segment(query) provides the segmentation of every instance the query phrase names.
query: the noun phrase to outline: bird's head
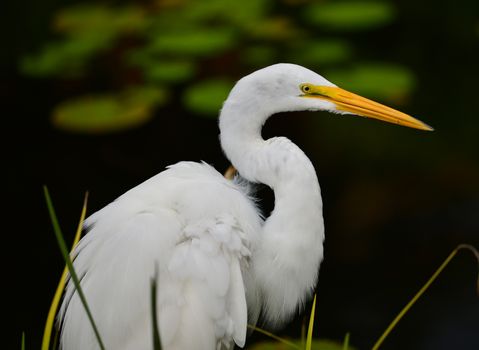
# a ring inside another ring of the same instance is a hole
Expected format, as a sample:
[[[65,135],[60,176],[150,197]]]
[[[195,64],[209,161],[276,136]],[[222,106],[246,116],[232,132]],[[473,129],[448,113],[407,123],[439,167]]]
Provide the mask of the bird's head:
[[[241,106],[245,115],[253,112],[257,115],[262,115],[265,119],[275,113],[291,111],[327,111],[339,114],[351,114],[376,119],[409,127],[425,130],[433,130],[430,126],[408,115],[340,88],[320,75],[299,65],[282,63],[273,65],[254,72],[238,81],[227,100],[225,107]]]

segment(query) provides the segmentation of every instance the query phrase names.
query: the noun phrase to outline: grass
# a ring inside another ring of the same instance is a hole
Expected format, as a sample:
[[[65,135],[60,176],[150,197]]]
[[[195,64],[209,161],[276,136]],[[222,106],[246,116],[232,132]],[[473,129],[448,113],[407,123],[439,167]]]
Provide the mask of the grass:
[[[315,293],[314,297],[311,311],[309,323],[307,336],[306,341],[306,345],[305,349],[307,350],[311,350],[312,346],[312,339],[314,323],[315,314],[316,304],[316,295]]]
[[[21,345],[21,350],[25,350],[26,349],[25,338],[25,332],[22,332]]]
[[[411,308],[430,286],[438,277],[444,269],[457,254],[461,250],[468,250],[472,252],[476,258],[479,265],[479,252],[473,246],[465,244],[461,244],[456,247],[422,287],[398,314],[386,329],[384,332],[376,342],[372,348],[372,350],[377,350],[381,345],[398,323]],[[476,284],[477,282],[477,291],[479,295],[479,275]]]
[[[65,266],[56,290],[48,313],[47,320],[45,325],[43,338],[41,348],[43,350],[47,350],[50,348],[51,336],[54,322],[60,300],[64,290],[68,273],[68,268],[69,267]],[[81,235],[83,224],[86,214],[88,195],[86,193],[84,200],[80,219],[74,239],[71,250],[72,252],[79,241]],[[46,197],[48,193],[48,189],[45,186],[44,190]],[[55,336],[54,343],[54,349],[56,342],[57,338]],[[52,204],[53,215],[54,213],[53,205]],[[51,217],[52,223],[53,221],[53,217]]]
[[[348,350],[349,348],[350,333],[348,333],[350,332],[346,333],[345,338],[343,342],[343,350]]]
[[[42,350],[49,350],[50,348],[52,329],[59,302],[66,283],[67,271],[69,272],[78,294],[84,307],[98,342],[100,349],[105,350],[104,345],[97,327],[95,323],[71,260],[69,251],[64,240],[56,215],[48,189],[44,185],[44,194],[54,232],[61,252],[65,261],[66,265],[55,293],[47,318],[42,345]],[[373,346],[371,350],[378,350],[399,322],[426,291],[459,252],[465,250],[472,252],[476,259],[479,267],[479,254],[475,247],[465,244],[461,244],[454,249],[439,267],[421,288],[397,315],[378,339]],[[319,350],[318,343],[313,338],[313,334],[316,304],[316,294],[313,301],[309,319],[307,337],[299,342],[290,341],[253,325],[248,325],[249,328],[259,332],[289,347],[302,350]],[[161,350],[161,343],[158,331],[157,308],[157,268],[155,275],[151,280],[151,312],[153,344],[153,350]],[[72,250],[78,242],[80,237],[86,213],[88,194],[87,192],[84,201],[81,216],[75,237]],[[342,350],[349,350],[350,333],[347,333],[342,344]],[[25,350],[25,334],[23,331],[21,342],[21,349]],[[479,268],[478,269],[478,277],[476,283],[477,292],[479,295]]]
[[[79,279],[74,269],[70,256],[70,252],[67,247],[62,234],[56,215],[47,186],[43,186],[45,198],[53,228],[59,247],[67,266],[71,279],[74,284],[76,290],[86,312],[101,350],[105,350],[105,348],[97,327],[94,321],[93,317],[82,289],[81,288]],[[85,217],[87,199],[88,195],[85,195],[85,198],[81,217],[79,225],[80,231]],[[47,333],[51,334],[51,324],[50,329]],[[59,304],[54,298],[54,303]],[[47,327],[48,325],[49,319],[47,319]]]
[[[156,265],[155,268],[155,276],[151,280],[151,313],[152,325],[153,347],[154,350],[161,350],[161,343],[159,334],[158,330],[157,309],[157,288],[158,270]]]

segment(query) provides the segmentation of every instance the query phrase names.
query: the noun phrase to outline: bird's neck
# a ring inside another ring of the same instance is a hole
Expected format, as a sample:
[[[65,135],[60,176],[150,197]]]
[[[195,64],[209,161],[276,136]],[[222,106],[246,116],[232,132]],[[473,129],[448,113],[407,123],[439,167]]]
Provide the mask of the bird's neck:
[[[220,117],[220,138],[222,147],[226,155],[241,175],[246,179],[253,182],[266,184],[273,189],[275,196],[275,207],[274,214],[281,210],[284,202],[290,211],[293,207],[299,211],[313,215],[321,216],[322,204],[319,185],[315,171],[311,162],[301,149],[289,140],[282,137],[277,137],[266,140],[261,137],[261,128],[269,116],[254,105],[241,103],[242,109],[238,108],[238,104],[228,100],[223,107]]]
[[[306,227],[305,223],[316,223],[322,227],[322,202],[319,185],[315,170],[311,162],[301,149],[288,139],[283,137],[275,137],[264,141],[258,134],[256,137],[229,139],[225,151],[232,163],[241,175],[249,181],[266,184],[274,191],[275,202],[274,209],[267,221],[267,223],[283,216],[288,219],[288,225],[291,229],[291,234],[305,234],[315,229]]]
[[[222,147],[227,157],[242,176],[248,180],[253,182],[266,184],[275,191],[276,202],[284,196],[297,194],[301,188],[305,188],[305,192],[315,198],[320,197],[319,185],[314,168],[311,162],[301,149],[289,140],[282,137],[276,137],[266,140],[262,139],[261,132],[264,122],[270,117],[252,104],[250,108],[242,108],[240,115],[236,106],[227,101],[220,115],[220,138]]]
[[[323,256],[323,248],[324,230],[322,214],[322,202],[319,185],[313,165],[304,153],[293,143],[285,138],[279,137],[265,140],[261,138],[262,117],[251,118],[224,114],[227,110],[222,113],[220,121],[222,147],[229,159],[243,177],[250,181],[264,183],[273,189],[275,197],[274,210],[266,220],[261,235],[261,242],[254,257],[253,269],[261,286],[265,305],[264,313],[266,321],[276,326],[289,318],[304,302],[306,297],[311,294],[315,286],[320,262]]]

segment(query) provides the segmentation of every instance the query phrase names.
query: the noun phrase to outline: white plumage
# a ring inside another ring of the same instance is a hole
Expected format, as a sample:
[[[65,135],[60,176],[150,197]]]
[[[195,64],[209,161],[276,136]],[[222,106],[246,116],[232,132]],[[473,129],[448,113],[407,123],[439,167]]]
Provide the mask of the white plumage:
[[[159,328],[163,349],[170,350],[232,348],[234,343],[241,347],[245,344],[248,322],[255,324],[260,315],[268,325],[279,326],[292,317],[313,292],[322,258],[324,233],[320,190],[314,167],[302,151],[288,139],[281,137],[263,140],[260,129],[268,117],[277,112],[301,110],[326,110],[342,114],[353,113],[385,120],[386,107],[377,104],[369,110],[351,110],[354,101],[346,108],[343,101],[335,94],[344,91],[310,70],[292,64],[277,64],[253,73],[239,81],[233,89],[223,107],[220,117],[221,144],[226,155],[244,179],[269,185],[275,192],[275,209],[266,220],[262,219],[254,201],[241,181],[229,181],[206,163],[180,162],[134,188],[86,220],[85,226],[88,232],[76,249],[74,264],[100,333],[107,349],[124,350],[152,349],[150,305],[150,280],[158,270],[158,308]],[[73,284],[68,283],[60,312],[61,328],[60,346],[65,350],[98,349],[96,340]],[[425,129],[426,125],[395,110],[389,121]],[[377,106],[381,106],[383,115],[378,116]]]

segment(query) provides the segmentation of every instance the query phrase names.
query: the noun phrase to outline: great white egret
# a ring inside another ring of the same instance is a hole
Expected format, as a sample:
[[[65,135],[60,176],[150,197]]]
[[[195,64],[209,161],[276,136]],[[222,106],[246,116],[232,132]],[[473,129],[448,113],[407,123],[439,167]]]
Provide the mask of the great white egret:
[[[262,126],[269,117],[278,112],[307,110],[360,115],[419,129],[432,130],[429,126],[410,116],[341,89],[313,71],[294,64],[276,64],[257,71],[239,80],[230,93],[221,110],[219,122],[221,145],[227,157],[243,178],[250,182],[267,184],[274,191],[275,206],[269,217],[263,219],[243,180],[230,181],[206,163],[180,162],[132,189],[104,208],[90,216],[85,223],[86,235],[74,251],[74,266],[81,279],[81,284],[107,349],[137,350],[152,349],[150,317],[150,279],[158,268],[158,308],[159,328],[163,349],[171,350],[200,349],[209,350],[244,346],[247,333],[247,322],[255,324],[260,315],[268,325],[279,326],[289,319],[303,306],[314,290],[323,253],[324,230],[320,189],[313,165],[300,148],[283,136],[264,140],[261,136]],[[61,327],[61,347],[65,350],[98,348],[95,337],[74,286],[71,282],[67,285],[60,313]]]

